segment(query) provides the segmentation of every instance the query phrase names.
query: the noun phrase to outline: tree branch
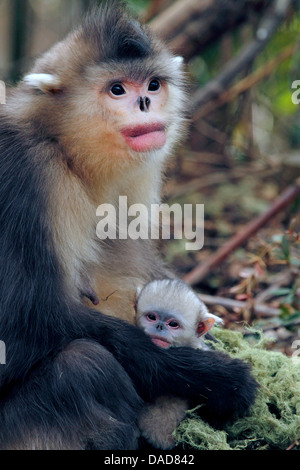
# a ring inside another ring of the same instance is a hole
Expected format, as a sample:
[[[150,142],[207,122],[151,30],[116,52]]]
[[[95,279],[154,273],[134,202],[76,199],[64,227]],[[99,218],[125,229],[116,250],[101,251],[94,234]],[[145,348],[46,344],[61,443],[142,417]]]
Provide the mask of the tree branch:
[[[276,0],[275,5],[273,2],[273,8],[269,9],[260,24],[256,33],[256,38],[244,47],[238,57],[233,58],[219,75],[200,90],[194,94],[193,101],[194,111],[211,100],[215,99],[222,94],[236,77],[240,73],[247,68],[265,47],[284,20],[291,4],[291,0]]]
[[[252,14],[260,15],[267,8],[274,3],[274,0],[203,0],[178,0],[151,22],[151,27],[156,33],[169,42],[169,46],[177,53],[182,55],[187,59],[191,58],[208,44],[220,37],[225,33],[234,29],[241,24],[246,22]]]
[[[241,94],[253,87],[262,80],[269,76],[283,61],[292,56],[296,48],[295,44],[291,44],[281,51],[277,56],[262,67],[243,79],[238,83],[234,85],[228,90],[224,91],[217,99],[208,102],[195,111],[193,118],[195,120],[201,119],[220,107],[236,98]]]
[[[271,218],[293,202],[300,193],[300,178],[298,178],[293,186],[288,187],[274,202],[267,211],[250,222],[226,243],[205,263],[195,268],[184,277],[185,282],[194,285],[198,283],[216,267],[221,263],[235,250],[242,245],[254,234],[268,222]]]
[[[276,317],[280,316],[280,310],[276,308],[273,308],[263,304],[256,304],[254,299],[250,302],[239,301],[234,299],[208,295],[206,294],[199,294],[200,299],[207,305],[219,305],[229,309],[251,310],[258,316],[269,317],[269,316]]]

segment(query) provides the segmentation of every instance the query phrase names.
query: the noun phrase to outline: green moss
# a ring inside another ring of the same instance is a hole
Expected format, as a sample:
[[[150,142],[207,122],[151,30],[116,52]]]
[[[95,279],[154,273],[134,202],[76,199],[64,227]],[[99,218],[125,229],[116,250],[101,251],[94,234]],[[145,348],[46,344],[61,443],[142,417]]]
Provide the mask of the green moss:
[[[178,444],[187,447],[203,450],[278,449],[285,449],[292,443],[300,438],[300,365],[278,352],[273,352],[265,350],[265,343],[262,335],[254,345],[250,345],[241,334],[233,331],[215,328],[213,333],[219,341],[218,349],[230,354],[232,357],[239,358],[251,364],[253,374],[261,386],[255,403],[249,415],[239,419],[226,427],[225,431],[217,431],[199,418],[195,411],[188,412],[187,417],[180,425],[175,432],[175,437]]]

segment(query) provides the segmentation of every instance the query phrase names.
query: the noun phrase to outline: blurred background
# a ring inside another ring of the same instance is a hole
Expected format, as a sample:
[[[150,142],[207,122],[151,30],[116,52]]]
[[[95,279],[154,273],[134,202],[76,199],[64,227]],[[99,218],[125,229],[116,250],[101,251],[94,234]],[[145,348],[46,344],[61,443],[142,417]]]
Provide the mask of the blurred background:
[[[300,195],[300,35],[300,0],[129,0],[129,8],[152,26],[158,35],[167,40],[171,49],[184,57],[190,81],[190,122],[188,138],[175,154],[168,173],[164,190],[164,201],[205,205],[205,241],[203,249],[198,251],[185,251],[185,241],[173,239],[167,243],[161,243],[161,251],[180,276],[192,284],[203,296],[211,311],[223,317],[226,327],[240,330],[250,338],[253,333],[246,329],[247,323],[262,328],[273,341],[270,346],[291,355],[293,341],[300,337]],[[0,78],[7,84],[14,84],[30,66],[36,56],[43,52],[76,25],[91,5],[102,2],[95,0],[0,0]]]

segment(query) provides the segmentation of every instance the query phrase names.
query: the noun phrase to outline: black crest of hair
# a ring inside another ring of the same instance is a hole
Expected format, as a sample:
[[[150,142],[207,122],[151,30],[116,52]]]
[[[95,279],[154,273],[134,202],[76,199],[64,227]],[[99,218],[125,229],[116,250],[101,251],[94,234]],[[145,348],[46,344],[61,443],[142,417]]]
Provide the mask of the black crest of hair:
[[[49,199],[53,186],[51,164],[62,156],[54,143],[37,135],[32,124],[5,115],[5,106],[0,109],[0,340],[6,344],[6,364],[0,365],[0,449],[27,448],[57,448],[130,449],[135,446],[138,413],[144,401],[150,402],[161,395],[176,395],[189,400],[191,405],[203,403],[201,414],[212,424],[220,426],[229,419],[248,411],[255,398],[257,384],[251,375],[249,365],[215,351],[198,351],[185,347],[166,350],[157,347],[140,329],[121,320],[104,315],[85,306],[69,295],[62,278],[62,269],[55,248]]]
[[[153,54],[153,47],[149,30],[137,20],[130,16],[123,1],[106,1],[98,8],[94,7],[89,11],[83,23],[82,28],[83,36],[96,44],[100,54],[101,60],[108,61],[110,60],[125,61],[137,59],[145,59]]]

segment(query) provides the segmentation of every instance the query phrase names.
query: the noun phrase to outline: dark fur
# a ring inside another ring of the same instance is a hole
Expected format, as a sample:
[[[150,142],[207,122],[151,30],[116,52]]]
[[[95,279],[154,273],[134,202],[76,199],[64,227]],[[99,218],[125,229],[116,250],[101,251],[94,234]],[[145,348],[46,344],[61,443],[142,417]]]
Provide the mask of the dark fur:
[[[25,441],[35,431],[51,434],[55,429],[72,442],[82,425],[87,426],[80,445],[101,448],[126,448],[133,445],[135,420],[142,400],[151,400],[162,394],[175,394],[182,397],[188,397],[195,403],[206,402],[202,414],[211,422],[219,424],[236,414],[245,411],[253,403],[256,385],[249,372],[249,367],[241,362],[215,352],[200,352],[187,348],[178,348],[167,351],[157,348],[140,330],[117,319],[110,318],[71,302],[62,288],[59,264],[53,254],[51,244],[51,228],[44,216],[48,197],[45,191],[46,167],[34,168],[31,161],[36,143],[25,138],[15,125],[8,124],[2,118],[0,129],[0,224],[1,228],[0,243],[1,263],[0,296],[1,308],[0,337],[7,345],[7,365],[0,366],[1,377],[0,448]],[[109,432],[99,433],[103,428],[103,423],[110,424],[109,416],[114,416]]]
[[[120,320],[99,314],[70,298],[64,288],[59,260],[54,253],[48,206],[48,191],[53,190],[48,183],[48,166],[57,156],[54,149],[42,158],[36,158],[47,146],[46,139],[41,150],[41,138],[23,123],[22,127],[2,116],[0,123],[0,339],[6,343],[7,365],[0,365],[0,448],[58,448],[129,449],[135,446],[137,416],[144,400],[150,401],[161,395],[175,395],[190,399],[191,404],[206,403],[200,412],[211,423],[221,425],[227,420],[246,411],[253,402],[257,385],[250,373],[248,365],[216,352],[196,351],[189,348],[176,348],[167,351],[156,347],[141,330]],[[147,47],[142,44],[137,54],[146,54]],[[122,35],[125,46],[130,43]]]
[[[151,40],[149,30],[124,12],[124,2],[116,1],[110,1],[103,5],[101,9],[97,8],[92,9],[92,10],[83,23],[82,28],[83,38],[86,38],[88,42],[96,43],[96,50],[99,51],[101,62],[116,60],[128,61],[134,59],[145,59],[155,54],[154,49],[154,45]]]
[[[132,80],[142,82],[150,76],[158,74],[163,79],[170,80],[168,70],[163,63],[157,63],[156,59],[162,48],[161,42],[154,36],[149,28],[133,18],[126,13],[124,7],[124,2],[120,1],[110,1],[104,3],[101,8],[93,8],[83,22],[82,26],[79,30],[80,39],[96,46],[92,48],[92,57],[95,64],[102,64],[109,63],[112,70],[115,63],[122,62],[123,69]],[[180,85],[177,79],[176,85]],[[142,63],[140,59],[144,59]]]

